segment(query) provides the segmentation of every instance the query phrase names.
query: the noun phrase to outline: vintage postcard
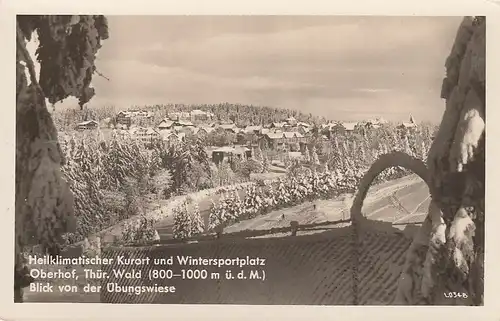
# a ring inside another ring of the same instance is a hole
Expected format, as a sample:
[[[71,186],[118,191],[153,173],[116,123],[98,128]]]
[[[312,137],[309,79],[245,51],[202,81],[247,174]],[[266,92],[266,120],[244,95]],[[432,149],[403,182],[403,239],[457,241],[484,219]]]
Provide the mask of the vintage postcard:
[[[496,63],[490,52],[499,6],[491,2],[446,13],[446,9],[392,12],[329,12],[287,11],[209,12],[169,11],[167,3],[157,3],[159,10],[146,12],[100,6],[91,2],[88,7],[46,12],[43,5],[29,12],[7,3],[5,42],[11,50],[6,59],[12,72],[4,83],[13,84],[8,105],[16,104],[15,112],[4,118],[6,171],[4,189],[15,190],[4,196],[9,220],[4,223],[10,243],[5,273],[10,278],[5,288],[9,320],[17,320],[16,314],[43,309],[29,317],[63,318],[59,305],[70,315],[92,318],[90,310],[131,315],[120,308],[138,309],[138,316],[154,311],[174,318],[188,308],[211,309],[191,318],[220,318],[220,314],[260,318],[258,310],[280,309],[274,317],[299,317],[298,306],[309,316],[339,317],[339,305],[360,314],[360,306],[399,307],[384,318],[416,317],[411,306],[441,306],[459,317],[496,318],[489,275],[494,274],[495,248],[486,231],[486,104],[491,121],[495,80],[488,78]],[[61,303],[81,303],[73,309]]]

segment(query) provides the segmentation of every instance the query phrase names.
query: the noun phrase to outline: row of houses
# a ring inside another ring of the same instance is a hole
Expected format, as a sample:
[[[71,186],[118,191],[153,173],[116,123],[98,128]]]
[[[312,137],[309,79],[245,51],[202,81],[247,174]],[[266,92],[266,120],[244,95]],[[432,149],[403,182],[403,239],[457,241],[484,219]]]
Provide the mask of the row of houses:
[[[222,123],[206,122],[196,124],[190,120],[186,120],[187,115],[177,115],[181,113],[175,113],[167,118],[163,119],[155,128],[131,127],[122,123],[117,124],[117,128],[123,130],[127,129],[131,135],[145,141],[151,141],[159,139],[166,140],[177,140],[182,141],[186,135],[191,134],[201,137],[209,134],[215,130],[221,129],[236,136],[234,143],[240,142],[246,140],[251,140],[254,144],[257,140],[262,148],[266,148],[282,150],[286,149],[290,150],[290,145],[298,145],[302,149],[302,145],[306,143],[307,137],[311,135],[314,126],[304,122],[297,121],[294,117],[290,117],[281,122],[275,122],[266,126],[256,125],[251,125],[241,128],[233,123]],[[349,132],[354,131],[358,128],[378,128],[389,122],[379,118],[362,122],[331,122],[322,125],[317,129],[320,135],[325,133],[332,133],[340,131]],[[99,126],[98,122],[91,120],[78,124],[78,129],[93,129]],[[133,112],[123,112],[117,116],[120,117],[125,113],[125,117],[129,119],[134,115],[142,115],[139,117],[149,117],[152,116],[143,111],[134,113]],[[417,126],[414,119],[410,114],[410,121],[401,123],[399,127],[404,128],[413,128]],[[210,116],[210,113],[193,111],[189,114]],[[246,135],[255,135],[251,139]]]
[[[299,151],[303,152],[307,144],[307,137],[303,135],[299,132],[288,132],[276,131],[264,134],[259,138],[258,143],[261,149],[268,149],[280,151]]]
[[[186,122],[202,122],[211,121],[214,117],[214,113],[207,112],[200,110],[193,110],[189,112],[172,112],[168,114],[168,118],[175,121]],[[121,124],[129,127],[133,124],[133,119],[138,118],[142,118],[151,119],[154,115],[152,111],[137,110],[119,111],[116,116],[116,120],[117,124]]]
[[[174,112],[168,113],[168,118],[172,120],[183,121],[197,122],[201,122],[212,121],[215,117],[213,113],[200,110],[196,109],[189,112]]]
[[[181,132],[163,131],[159,131],[149,127],[134,127],[129,130],[117,130],[116,132],[121,135],[141,140],[141,141],[147,145],[158,141],[162,141],[167,143],[178,142],[182,142],[185,140],[186,134]]]
[[[137,119],[137,118],[150,119],[154,116],[153,112],[141,110],[129,110],[125,111],[121,111],[117,113],[116,118],[116,124],[120,124],[131,127],[134,118]]]

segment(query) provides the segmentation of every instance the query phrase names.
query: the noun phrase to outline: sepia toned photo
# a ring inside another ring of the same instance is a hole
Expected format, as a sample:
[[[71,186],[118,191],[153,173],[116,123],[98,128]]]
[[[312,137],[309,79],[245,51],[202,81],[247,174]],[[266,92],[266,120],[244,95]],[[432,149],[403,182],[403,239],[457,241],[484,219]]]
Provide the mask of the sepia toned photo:
[[[16,15],[15,263],[13,301],[19,304],[42,303],[287,305],[484,306],[486,17],[482,16],[438,16],[234,15]]]

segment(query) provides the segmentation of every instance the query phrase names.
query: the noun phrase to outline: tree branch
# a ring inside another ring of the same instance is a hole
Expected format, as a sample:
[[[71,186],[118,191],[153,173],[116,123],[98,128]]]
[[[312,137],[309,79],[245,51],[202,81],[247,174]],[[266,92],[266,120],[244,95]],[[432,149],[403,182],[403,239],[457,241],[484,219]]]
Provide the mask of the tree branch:
[[[21,53],[26,64],[30,75],[30,80],[33,85],[42,93],[44,93],[43,92],[39,84],[37,79],[33,60],[32,60],[30,55],[26,47],[22,30],[20,29],[19,22],[17,22],[17,41],[18,49]]]
[[[110,79],[105,76],[96,69],[95,70],[95,71],[98,75],[107,80],[110,81]]]

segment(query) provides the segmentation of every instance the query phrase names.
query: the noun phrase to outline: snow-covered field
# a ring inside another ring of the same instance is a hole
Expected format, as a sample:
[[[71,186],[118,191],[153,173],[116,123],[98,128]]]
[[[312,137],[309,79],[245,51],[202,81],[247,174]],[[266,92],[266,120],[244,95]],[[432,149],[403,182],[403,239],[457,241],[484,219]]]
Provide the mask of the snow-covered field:
[[[370,188],[363,206],[363,212],[365,216],[373,220],[392,222],[403,227],[407,223],[416,223],[424,220],[426,211],[430,201],[428,189],[424,182],[416,176],[411,175],[399,179],[377,185]],[[320,200],[313,202],[307,202],[300,205],[275,211],[249,220],[242,221],[225,228],[224,233],[236,232],[243,230],[269,229],[275,227],[284,227],[289,226],[291,221],[296,221],[300,224],[306,224],[340,220],[349,218],[349,211],[352,195],[343,195],[337,198],[329,200]],[[171,238],[172,218],[168,217],[156,226],[161,238]],[[209,210],[202,210],[212,203],[204,199],[200,205],[200,211],[206,218]]]

